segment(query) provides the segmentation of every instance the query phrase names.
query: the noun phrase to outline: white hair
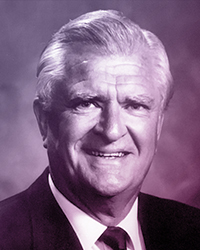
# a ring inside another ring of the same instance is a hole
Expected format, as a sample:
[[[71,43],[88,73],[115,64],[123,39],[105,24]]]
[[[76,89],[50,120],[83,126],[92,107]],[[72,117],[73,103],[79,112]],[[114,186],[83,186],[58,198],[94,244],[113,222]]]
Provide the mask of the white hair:
[[[168,58],[163,45],[159,39],[151,32],[142,29],[136,24],[119,12],[111,10],[97,11],[91,12],[81,16],[65,25],[54,35],[42,53],[38,67],[37,76],[38,74],[37,97],[43,106],[44,110],[51,110],[54,96],[54,92],[58,83],[67,79],[68,69],[74,59],[74,55],[82,52],[74,50],[74,45],[80,44],[82,49],[85,47],[92,48],[93,55],[120,55],[131,56],[137,54],[139,54],[146,63],[151,62],[152,74],[153,78],[157,84],[163,98],[163,108],[166,108],[173,94],[173,84],[172,77],[170,72]]]

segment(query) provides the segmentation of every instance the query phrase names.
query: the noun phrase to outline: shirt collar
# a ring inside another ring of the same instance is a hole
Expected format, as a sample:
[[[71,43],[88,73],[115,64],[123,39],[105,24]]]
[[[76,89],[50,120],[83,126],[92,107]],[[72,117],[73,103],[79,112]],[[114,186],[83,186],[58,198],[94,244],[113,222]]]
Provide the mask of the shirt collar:
[[[100,223],[91,217],[74,205],[63,196],[55,186],[49,173],[49,182],[50,188],[56,200],[72,226],[77,235],[82,246],[84,250],[90,249],[95,243],[102,233],[106,230],[106,226]],[[125,230],[129,235],[134,245],[140,244],[140,238],[139,225],[137,217],[138,205],[138,199],[136,199],[133,206],[127,216],[117,225]],[[87,230],[85,229],[85,225],[87,225]]]

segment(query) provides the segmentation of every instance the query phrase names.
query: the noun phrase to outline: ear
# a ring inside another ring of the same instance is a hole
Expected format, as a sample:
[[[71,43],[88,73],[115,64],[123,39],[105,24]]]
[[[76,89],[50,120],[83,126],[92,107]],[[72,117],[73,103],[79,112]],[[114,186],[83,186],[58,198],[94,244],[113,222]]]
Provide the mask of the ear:
[[[46,149],[47,147],[47,139],[48,125],[48,121],[46,113],[45,113],[41,104],[42,103],[40,103],[38,98],[36,98],[33,103],[33,107],[34,111],[37,121],[40,131],[41,134],[43,139],[43,145]]]
[[[159,116],[158,124],[157,129],[157,142],[159,140],[161,133],[164,120],[164,113],[162,112]]]

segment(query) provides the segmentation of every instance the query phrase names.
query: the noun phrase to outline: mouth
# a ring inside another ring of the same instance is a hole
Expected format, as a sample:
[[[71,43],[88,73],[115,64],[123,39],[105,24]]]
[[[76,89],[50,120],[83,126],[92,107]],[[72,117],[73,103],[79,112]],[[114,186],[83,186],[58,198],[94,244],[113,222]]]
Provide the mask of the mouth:
[[[111,152],[107,153],[109,152],[105,152],[94,150],[85,150],[86,153],[92,156],[97,157],[108,159],[112,159],[121,158],[129,154],[130,152],[125,151]]]

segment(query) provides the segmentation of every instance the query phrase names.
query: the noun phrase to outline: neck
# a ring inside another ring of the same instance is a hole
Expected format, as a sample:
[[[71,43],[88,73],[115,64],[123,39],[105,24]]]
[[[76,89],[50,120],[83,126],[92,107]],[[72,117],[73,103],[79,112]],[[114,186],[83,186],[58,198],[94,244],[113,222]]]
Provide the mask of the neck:
[[[87,213],[92,217],[97,220],[101,223],[107,226],[115,226],[121,222],[124,219],[131,209],[137,197],[137,193],[136,195],[133,195],[125,197],[122,195],[118,195],[111,197],[96,197],[95,202],[93,199],[93,203],[89,206],[87,205],[88,212]],[[82,206],[82,210],[85,210]]]
[[[120,223],[124,219],[131,209],[136,199],[140,189],[139,188],[133,192],[134,191],[125,191],[119,194],[112,196],[108,196],[98,195],[97,193],[93,192],[89,189],[90,190],[82,190],[80,193],[80,190],[71,190],[67,189],[63,190],[57,183],[56,186],[63,195],[71,202],[80,209],[93,218],[98,221],[102,224],[106,226],[114,226]]]

